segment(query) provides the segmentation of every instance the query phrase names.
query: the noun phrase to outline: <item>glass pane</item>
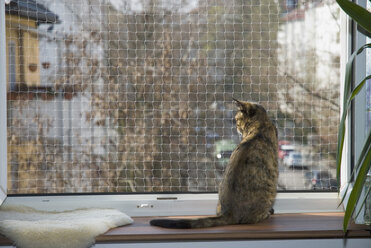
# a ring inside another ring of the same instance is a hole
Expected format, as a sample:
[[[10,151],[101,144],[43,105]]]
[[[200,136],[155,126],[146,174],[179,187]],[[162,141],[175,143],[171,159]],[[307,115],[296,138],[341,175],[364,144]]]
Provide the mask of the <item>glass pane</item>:
[[[368,80],[366,83],[366,92],[367,90],[366,97],[366,116],[367,114],[366,123],[366,132],[367,134],[370,129],[371,125],[371,80]],[[371,53],[370,49],[367,49],[365,50],[366,54],[366,71],[365,75],[371,75]],[[371,43],[371,39],[370,37],[366,37],[366,43]],[[369,1],[367,4],[367,9],[370,10],[371,10],[371,4]]]
[[[12,1],[6,7],[7,39],[16,41],[15,84],[8,93],[8,186],[10,194],[96,192],[216,192],[230,155],[240,139],[235,127],[234,117],[236,110],[231,98],[258,102],[265,107],[278,128],[279,142],[279,190],[334,190],[335,156],[339,115],[339,87],[340,31],[339,10],[335,1],[217,0],[204,1],[192,0],[155,0],[149,1],[127,0],[47,0],[29,1]]]
[[[371,125],[371,80],[366,81],[366,117],[367,115],[366,122],[366,134],[370,131]],[[371,223],[371,196],[370,192],[365,202],[364,223],[370,225]],[[366,49],[366,76],[371,75],[371,53],[370,49]],[[364,192],[368,192],[370,187],[371,187],[371,170],[370,170],[367,175],[366,179]],[[370,12],[371,8],[371,2],[367,2],[367,8]],[[366,38],[366,43],[371,43],[371,38],[367,37]]]

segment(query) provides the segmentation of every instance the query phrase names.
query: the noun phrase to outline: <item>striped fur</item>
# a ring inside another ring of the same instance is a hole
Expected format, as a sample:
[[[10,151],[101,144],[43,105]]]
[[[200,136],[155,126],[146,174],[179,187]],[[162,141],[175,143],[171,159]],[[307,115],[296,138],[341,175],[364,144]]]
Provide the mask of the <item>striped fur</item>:
[[[219,200],[216,216],[196,219],[155,219],[150,222],[151,225],[169,228],[200,228],[236,224],[250,224],[262,221],[270,216],[273,212],[273,205],[275,200],[278,175],[278,161],[277,154],[278,148],[277,131],[273,123],[269,118],[266,111],[261,105],[253,103],[234,100],[239,109],[235,117],[238,132],[242,133],[242,140],[232,154],[223,179],[219,187]]]

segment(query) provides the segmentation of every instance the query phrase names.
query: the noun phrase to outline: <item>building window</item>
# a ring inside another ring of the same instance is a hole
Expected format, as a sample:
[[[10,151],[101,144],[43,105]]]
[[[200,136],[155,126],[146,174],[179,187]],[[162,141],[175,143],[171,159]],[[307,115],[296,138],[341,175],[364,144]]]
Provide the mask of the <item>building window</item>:
[[[11,41],[9,41],[8,44],[8,82],[9,88],[10,90],[14,90],[16,87],[16,46],[15,42]]]

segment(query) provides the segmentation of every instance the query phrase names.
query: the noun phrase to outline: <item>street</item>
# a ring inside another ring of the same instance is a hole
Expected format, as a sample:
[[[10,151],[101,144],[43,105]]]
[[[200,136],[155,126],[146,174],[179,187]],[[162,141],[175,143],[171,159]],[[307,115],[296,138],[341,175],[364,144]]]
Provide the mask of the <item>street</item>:
[[[327,166],[320,166],[300,167],[290,168],[283,166],[280,162],[279,169],[278,190],[313,190],[312,185],[312,181],[316,177],[311,174],[320,174],[319,178],[317,178],[317,185],[320,181],[320,186],[317,187],[322,190],[328,190],[330,185],[333,191],[336,185],[335,180],[335,169],[331,169]],[[322,181],[318,180],[322,175]]]

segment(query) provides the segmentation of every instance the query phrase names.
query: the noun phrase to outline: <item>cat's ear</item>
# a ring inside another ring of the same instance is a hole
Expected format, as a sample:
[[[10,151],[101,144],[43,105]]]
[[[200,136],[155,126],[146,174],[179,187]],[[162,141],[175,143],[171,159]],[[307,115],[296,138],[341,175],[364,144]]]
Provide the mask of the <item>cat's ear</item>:
[[[233,100],[236,105],[239,109],[241,111],[245,111],[245,108],[244,104],[240,101],[234,98],[233,99]]]
[[[236,105],[242,113],[243,113],[247,116],[250,117],[255,115],[257,111],[257,108],[255,104],[252,104],[248,102],[242,102],[234,98],[233,99]]]

